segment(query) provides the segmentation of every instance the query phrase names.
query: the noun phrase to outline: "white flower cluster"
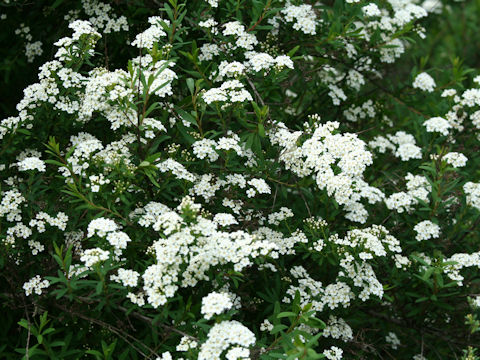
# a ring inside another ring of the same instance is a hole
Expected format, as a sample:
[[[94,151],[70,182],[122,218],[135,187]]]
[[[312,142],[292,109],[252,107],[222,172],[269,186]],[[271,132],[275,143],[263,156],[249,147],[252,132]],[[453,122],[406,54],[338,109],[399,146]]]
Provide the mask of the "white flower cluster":
[[[208,4],[213,8],[219,7],[218,6],[218,0],[207,0]]]
[[[98,112],[104,114],[107,119],[112,123],[111,127],[113,130],[117,129],[121,126],[129,126],[130,121],[134,120],[134,116],[132,112],[127,112],[123,115],[116,107],[112,105],[112,102],[123,99],[128,99],[133,96],[130,89],[127,88],[124,79],[128,78],[127,72],[121,70],[117,70],[113,72],[109,72],[104,69],[98,69],[91,72],[85,87],[85,94],[82,103],[80,104],[79,121],[86,122],[90,120],[94,112]],[[125,119],[119,119],[121,115]]]
[[[343,350],[335,346],[333,346],[329,349],[324,351],[323,354],[324,356],[325,354],[325,358],[329,360],[339,360],[343,358]]]
[[[46,63],[40,68],[39,79],[40,81],[27,87],[24,91],[24,98],[18,103],[17,108],[19,112],[18,116],[5,119],[1,121],[0,134],[1,138],[9,131],[15,130],[20,123],[27,129],[31,129],[33,117],[32,111],[46,103],[52,104],[56,110],[72,114],[77,113],[80,108],[80,103],[79,99],[83,97],[79,90],[83,87],[82,83],[85,78],[83,76],[69,68],[64,68],[62,62],[80,56],[85,57],[85,53],[79,54],[85,49],[80,49],[79,44],[80,38],[87,46],[86,53],[93,55],[93,47],[100,36],[88,21],[76,20],[68,26],[74,30],[72,37],[61,38],[55,45],[59,47],[55,57],[60,60],[51,61]],[[60,95],[66,88],[71,90],[73,97]]]
[[[397,347],[402,344],[401,343],[397,335],[393,332],[389,332],[385,339],[388,344],[390,344],[391,348],[395,350],[399,348]]]
[[[28,246],[31,248],[32,254],[32,255],[36,255],[39,253],[44,251],[45,249],[44,245],[37,241],[33,240],[29,240],[28,242]]]
[[[167,299],[174,296],[179,286],[186,287],[194,287],[199,281],[209,279],[206,274],[209,269],[221,265],[225,266],[229,264],[236,271],[240,272],[246,267],[253,265],[252,259],[259,256],[264,256],[276,250],[276,245],[271,242],[256,239],[244,231],[229,232],[218,230],[218,224],[214,221],[205,218],[198,214],[201,209],[200,205],[193,202],[189,197],[183,199],[178,208],[178,213],[161,204],[151,203],[135,212],[139,224],[143,226],[151,226],[156,231],[162,231],[166,236],[157,240],[152,244],[151,248],[156,260],[155,264],[148,267],[142,276],[144,285],[143,289],[147,296],[147,302],[155,308],[166,303]],[[187,224],[182,216],[185,211],[196,214],[195,220]]]
[[[113,252],[117,257],[121,255],[124,249],[126,249],[127,245],[131,240],[129,236],[123,231],[118,231],[118,225],[112,220],[104,218],[98,218],[91,221],[88,226],[87,233],[87,237],[91,237],[96,235],[102,238],[105,237],[108,242],[113,248]]]
[[[398,145],[398,146],[395,152],[395,156],[399,157],[403,161],[407,161],[411,159],[421,159],[422,155],[421,148],[417,146],[415,140],[413,136],[402,131],[398,131],[394,136],[389,136],[389,139],[394,143]]]
[[[218,34],[218,30],[216,27],[218,24],[219,23],[212,18],[210,18],[203,21],[200,21],[198,24],[199,27],[205,28],[210,30],[214,35]]]
[[[176,346],[176,350],[179,351],[185,352],[191,350],[189,349],[194,349],[198,347],[198,342],[186,336],[183,336],[180,341],[178,345]]]
[[[64,233],[65,237],[65,243],[67,247],[67,248],[71,246],[72,246],[72,250],[74,254],[80,254],[82,251],[82,245],[81,241],[82,241],[84,235],[83,231],[79,230],[77,231],[69,231]]]
[[[413,211],[413,207],[419,203],[418,199],[429,203],[428,195],[431,193],[431,186],[426,177],[419,175],[414,175],[409,172],[405,178],[407,181],[407,192],[400,192],[394,193],[384,200],[388,209],[397,211],[398,213],[409,212]]]
[[[98,174],[100,175],[90,175],[88,178],[90,182],[89,184],[86,184],[86,187],[89,187],[92,192],[99,192],[102,185],[109,184],[111,180],[104,178],[106,177],[102,174]]]
[[[363,253],[358,254],[364,260],[371,259],[375,256],[386,256],[388,252],[397,253],[401,252],[400,243],[394,236],[390,235],[387,229],[380,225],[375,225],[364,229],[355,229],[348,231],[346,235],[343,239],[339,239],[334,236],[331,240],[338,244],[355,248],[363,248]]]
[[[229,295],[225,293],[212,292],[206,296],[202,298],[202,303],[201,312],[207,320],[211,319],[215,315],[219,315],[225,311],[231,309],[233,305]]]
[[[417,354],[413,356],[412,359],[413,360],[428,360],[424,355],[420,354]],[[430,0],[426,0],[428,1]]]
[[[214,215],[213,222],[217,224],[218,226],[222,226],[222,227],[231,225],[236,224],[238,224],[238,222],[232,214],[224,213],[218,213]]]
[[[395,11],[394,20],[395,23],[400,26],[403,26],[410,22],[414,20],[419,19],[428,15],[425,9],[408,1],[392,1],[388,3],[390,3]]]
[[[230,80],[225,82],[218,88],[212,88],[203,93],[202,97],[204,101],[208,104],[215,102],[236,103],[240,103],[248,101],[253,101],[251,94],[246,90],[241,82],[237,80]]]
[[[449,152],[442,157],[442,161],[444,161],[456,168],[465,167],[468,160],[466,156],[461,153],[457,152]]]
[[[163,173],[167,172],[171,172],[174,175],[179,179],[183,179],[186,180],[190,182],[194,182],[196,178],[193,174],[188,171],[182,164],[173,159],[170,158],[166,160],[157,164],[156,167]]]
[[[330,284],[325,288],[323,288],[322,283],[311,278],[305,269],[301,266],[295,266],[290,271],[293,277],[297,279],[298,285],[292,285],[288,288],[285,296],[282,301],[286,303],[290,303],[297,292],[301,295],[300,296],[302,307],[308,303],[312,303],[312,310],[322,311],[326,304],[331,309],[335,309],[341,304],[345,307],[349,306],[350,302],[355,296],[348,285],[342,282],[338,282],[334,284]],[[320,301],[315,299],[320,297]]]
[[[248,348],[255,344],[255,335],[246,327],[237,321],[225,321],[215,324],[210,330],[206,342],[202,344],[198,356],[198,360],[203,360],[220,359],[220,356],[226,351],[225,357],[228,359],[243,359],[251,357]]]
[[[212,60],[214,56],[218,56],[220,53],[220,48],[217,44],[205,43],[200,48],[200,53],[197,59],[201,62],[206,61],[210,61]]]
[[[467,204],[476,208],[480,211],[480,183],[468,182],[463,186],[463,187],[466,197]]]
[[[316,35],[316,29],[317,21],[315,12],[312,6],[308,4],[303,4],[298,6],[290,5],[281,10],[286,22],[294,22],[293,27],[295,30],[299,30],[306,34],[312,35]]]
[[[94,113],[98,112],[104,115],[111,124],[111,127],[114,131],[122,126],[127,127],[135,126],[138,121],[136,117],[136,112],[132,109],[125,109],[120,105],[128,101],[132,101],[139,91],[145,91],[143,83],[134,81],[131,77],[140,76],[140,70],[145,78],[150,79],[148,83],[149,91],[160,97],[165,97],[173,93],[171,82],[178,77],[174,71],[168,68],[174,66],[174,63],[163,60],[154,62],[150,54],[142,57],[134,59],[135,68],[134,73],[130,74],[122,70],[117,70],[110,72],[105,69],[97,69],[91,72],[89,77],[85,83],[85,94],[79,107],[79,121],[85,122],[89,121]],[[145,130],[145,137],[150,138],[154,135],[153,131],[165,131],[165,127],[158,120],[146,118],[144,120]]]
[[[208,158],[208,162],[213,162],[217,160],[219,156],[215,149],[217,145],[216,141],[209,139],[204,138],[200,140],[195,141],[192,145],[194,155],[199,159],[203,159]]]
[[[67,225],[68,220],[68,216],[64,212],[59,212],[56,217],[53,217],[48,214],[44,212],[39,212],[35,217],[35,218],[30,220],[29,225],[31,228],[37,227],[37,232],[42,233],[46,231],[45,226],[47,222],[51,226],[56,227],[61,230],[65,230]]]
[[[270,213],[268,216],[268,223],[271,225],[279,225],[281,221],[283,221],[287,219],[288,218],[294,217],[294,214],[291,209],[282,206],[278,212]]]
[[[274,253],[270,254],[272,256],[277,253],[281,255],[295,254],[295,245],[301,243],[307,243],[308,239],[304,233],[298,229],[291,234],[292,235],[285,238],[281,232],[275,231],[267,227],[261,227],[252,233],[256,238],[276,244],[276,249]]]
[[[224,61],[223,61],[219,64],[218,69],[218,76],[213,80],[216,82],[222,81],[225,77],[235,78],[240,77],[240,76],[245,74],[246,70],[245,65],[237,61],[230,62]]]
[[[91,237],[95,235],[95,234],[99,236],[100,237],[104,237],[110,232],[118,230],[118,226],[113,220],[101,217],[90,221],[90,222],[87,229],[87,237]]]
[[[5,191],[1,193],[0,212],[0,217],[6,217],[6,220],[10,222],[17,221],[21,221],[21,212],[20,205],[26,200],[20,192],[16,189],[10,189],[12,190]]]
[[[76,20],[69,24],[69,28],[73,29],[72,39],[75,41],[75,40],[79,40],[83,35],[89,35],[87,36],[95,35],[99,37],[100,37],[100,34],[93,28],[92,24],[88,21],[78,20]]]
[[[367,5],[362,7],[362,12],[363,10],[364,15],[370,17],[381,16],[381,12],[377,5],[374,3],[370,3]]]
[[[31,63],[34,59],[36,56],[40,56],[43,54],[42,43],[41,41],[36,41],[32,43],[26,43],[25,46],[25,54],[27,58],[27,61]]]
[[[376,113],[376,111],[372,100],[369,100],[365,102],[360,106],[352,107],[346,110],[344,110],[343,114],[347,120],[354,122],[356,122],[360,119],[370,119],[375,117]]]
[[[106,34],[114,32],[125,31],[129,31],[129,26],[127,20],[125,16],[118,16],[112,12],[112,8],[110,4],[101,2],[96,0],[82,0],[82,6],[84,11],[87,16],[89,16],[88,21],[99,31],[101,31]]]
[[[264,179],[256,178],[252,178],[254,179],[250,179],[247,183],[251,186],[246,192],[246,193],[249,198],[253,197],[257,194],[269,194],[271,193],[271,189]]]
[[[233,21],[227,23],[223,25],[224,29],[221,33],[225,36],[234,36],[235,40],[235,45],[233,45],[232,49],[238,48],[242,48],[246,50],[253,50],[254,46],[258,44],[258,41],[256,37],[253,33],[246,31],[245,26],[238,21]]]
[[[121,284],[126,287],[127,286],[133,287],[137,286],[138,283],[139,273],[133,270],[123,269],[125,268],[119,268],[117,274],[118,275],[111,275],[110,278],[111,280]]]
[[[328,94],[331,98],[334,105],[340,105],[341,102],[346,100],[347,98],[346,94],[345,93],[342,89],[335,85],[331,84],[328,85],[329,90]]]
[[[42,294],[42,290],[49,287],[50,285],[49,281],[47,280],[42,280],[42,278],[38,275],[36,275],[36,276],[32,278],[27,282],[23,283],[23,288],[25,291],[26,296],[30,296],[33,293],[40,295]]]
[[[480,296],[476,296],[473,298],[471,298],[471,304],[473,308],[480,308]]]
[[[135,39],[130,45],[150,50],[152,49],[154,44],[160,41],[161,38],[167,35],[162,26],[162,22],[169,26],[170,22],[157,16],[148,18],[148,22],[152,25],[148,29],[141,33],[137,35]]]
[[[16,247],[15,240],[16,236],[18,238],[28,239],[33,233],[31,229],[27,226],[20,222],[13,226],[8,228],[6,232],[7,234],[4,242],[12,247]],[[32,254],[37,250],[38,251],[43,247],[36,243],[31,243]]]
[[[145,118],[142,125],[146,129],[145,134],[145,138],[150,139],[155,138],[157,132],[166,132],[165,126],[158,120],[151,118]],[[161,77],[165,80],[170,81],[177,78],[176,75],[172,77],[170,72],[165,72],[171,75],[163,76],[163,72]],[[171,84],[167,84],[166,87],[170,86],[170,88],[162,91],[164,92],[157,91],[156,94],[160,96],[166,91],[171,91]]]
[[[427,11],[413,2],[414,1],[388,1],[391,11],[386,8],[381,8],[376,4],[370,3],[362,7],[362,11],[365,16],[365,20],[355,22],[355,26],[358,30],[360,35],[369,41],[375,33],[381,32],[381,46],[377,50],[380,56],[380,61],[386,63],[392,63],[404,53],[406,47],[403,40],[399,39],[396,35],[397,31],[402,30],[407,24],[423,17],[427,16]],[[354,58],[357,52],[350,43],[345,42],[345,55],[350,58]],[[376,72],[369,63],[369,68],[363,70]],[[347,0],[346,3],[358,3],[358,0]],[[422,31],[418,31],[420,36],[423,35]],[[364,59],[371,63],[371,59]]]
[[[146,56],[143,58],[142,67],[143,67],[142,72],[147,79],[151,77],[153,80],[149,86],[150,91],[151,91],[156,95],[163,98],[164,97],[173,95],[172,81],[178,78],[175,72],[169,68],[175,65],[173,62],[165,60],[160,60],[156,62],[153,62],[150,56]],[[139,89],[143,92],[143,84],[140,84]]]
[[[260,325],[260,331],[271,331],[274,327],[272,323],[267,319],[265,319]]]
[[[416,240],[420,241],[434,238],[438,238],[440,235],[440,227],[436,224],[428,220],[425,220],[415,225],[414,230],[417,234],[416,236]]]
[[[403,161],[407,161],[413,159],[422,159],[422,154],[421,149],[418,145],[417,147],[415,139],[412,134],[409,134],[403,131],[399,131],[394,134],[388,134],[387,138],[381,135],[377,135],[374,139],[369,142],[369,146],[374,149],[381,153],[385,153],[387,149],[392,151],[394,155],[399,158]]]
[[[26,158],[19,162],[17,164],[20,171],[36,170],[40,172],[45,172],[46,170],[45,162],[40,159],[41,158],[35,157],[26,157]]]
[[[427,73],[425,72],[421,72],[423,73],[418,74],[414,80],[413,84],[412,84],[414,88],[417,88],[424,91],[429,92],[433,92],[436,86],[434,79]]]
[[[340,339],[346,342],[353,339],[353,332],[350,326],[346,323],[344,319],[336,317],[337,316],[330,315],[325,327],[322,332],[322,337],[330,337],[336,339]]]
[[[87,268],[91,268],[92,266],[96,264],[104,261],[108,259],[110,254],[108,251],[105,251],[99,248],[94,248],[90,249],[84,250],[80,258],[80,262],[81,260]]]
[[[29,63],[32,63],[35,57],[43,54],[42,43],[43,42],[39,41],[32,42],[33,38],[30,32],[30,27],[25,25],[26,24],[21,23],[19,28],[15,30],[15,34],[21,37],[25,42],[25,54]]]
[[[142,292],[135,294],[131,292],[128,292],[126,296],[132,303],[137,305],[140,307],[144,306],[145,304],[145,300],[144,295],[146,295]]]
[[[326,190],[329,196],[333,196],[338,204],[343,205],[347,211],[346,218],[352,221],[364,223],[368,214],[360,200],[365,197],[371,204],[382,200],[384,196],[381,191],[368,185],[363,179],[363,173],[368,165],[372,164],[372,154],[366,150],[366,144],[354,134],[347,133],[343,134],[335,133],[340,124],[336,122],[328,122],[324,124],[317,124],[312,135],[299,146],[297,142],[303,132],[298,131],[293,132],[286,128],[284,124],[279,123],[276,128],[268,134],[272,144],[279,145],[282,150],[278,158],[285,163],[285,168],[300,177],[314,176],[318,187],[322,190]],[[334,164],[338,167],[339,171],[333,171]]]
[[[426,127],[427,132],[437,132],[445,136],[449,135],[449,129],[453,127],[452,126],[448,121],[440,117],[434,117],[427,120],[422,124]]]
[[[293,69],[294,67],[293,61],[286,55],[280,55],[274,58],[270,55],[266,53],[261,53],[253,51],[245,52],[245,56],[248,60],[245,65],[248,70],[252,72],[259,72],[263,70],[267,72],[273,67],[279,70],[285,68]]]
[[[400,242],[387,231],[383,226],[376,225],[365,229],[355,229],[348,232],[344,238],[334,235],[330,236],[328,243],[335,244],[335,248],[341,258],[340,265],[341,269],[335,282],[323,287],[322,283],[311,278],[305,269],[300,266],[293,267],[290,271],[293,277],[297,279],[297,285],[291,284],[282,302],[290,303],[298,290],[302,305],[312,303],[312,310],[323,311],[326,307],[333,310],[341,306],[345,308],[349,307],[352,300],[358,298],[364,302],[372,297],[382,298],[384,293],[382,284],[378,280],[372,267],[367,261],[376,257],[384,257],[388,256],[395,261],[397,255],[401,254]],[[331,319],[331,329],[326,332],[332,336],[338,336],[334,326],[340,327],[346,338],[351,330],[335,319]],[[359,263],[350,253],[356,253],[364,261]],[[348,284],[344,279],[349,279]]]
[[[454,254],[450,257],[445,259],[445,262],[453,262],[453,264],[446,267],[445,272],[451,280],[457,281],[458,286],[462,286],[464,278],[460,273],[463,268],[474,267],[478,270],[480,267],[480,252],[476,252],[471,254],[463,253],[458,253]]]
[[[156,360],[173,360],[173,358],[170,352],[168,351],[161,354],[163,355],[161,357],[157,357]]]

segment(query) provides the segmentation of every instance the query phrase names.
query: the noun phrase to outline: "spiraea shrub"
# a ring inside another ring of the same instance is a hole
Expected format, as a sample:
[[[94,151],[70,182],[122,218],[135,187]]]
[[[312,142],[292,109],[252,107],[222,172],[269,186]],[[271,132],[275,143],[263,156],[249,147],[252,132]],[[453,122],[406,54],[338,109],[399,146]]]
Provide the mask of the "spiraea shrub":
[[[0,122],[0,302],[1,306],[0,353],[4,359],[289,359],[477,359],[475,346],[479,344],[480,194],[480,78],[470,57],[467,67],[453,52],[451,36],[472,34],[474,26],[463,28],[454,22],[477,5],[409,0],[368,1],[364,0],[306,1],[283,0],[116,1],[111,3],[94,1],[1,1],[4,83],[4,116]],[[443,44],[439,21],[455,25]]]

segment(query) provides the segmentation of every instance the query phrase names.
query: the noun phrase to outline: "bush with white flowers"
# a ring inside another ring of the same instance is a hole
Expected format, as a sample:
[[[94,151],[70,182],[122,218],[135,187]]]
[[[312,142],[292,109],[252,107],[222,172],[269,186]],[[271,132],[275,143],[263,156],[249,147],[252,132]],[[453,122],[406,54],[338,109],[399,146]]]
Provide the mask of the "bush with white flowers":
[[[459,59],[452,60],[450,74],[422,54],[440,14],[462,10],[413,0],[377,2],[335,0],[331,2],[260,0],[104,2],[93,0],[28,3],[2,0],[0,22],[26,17],[13,30],[25,51],[18,55],[35,73],[14,103],[5,102],[6,115],[0,118],[0,301],[4,326],[0,333],[0,357],[8,359],[287,359],[428,359],[475,358],[480,326],[478,301],[480,260],[480,90],[478,70],[465,67]],[[38,18],[53,19],[54,12],[64,19],[64,26],[35,31]]]

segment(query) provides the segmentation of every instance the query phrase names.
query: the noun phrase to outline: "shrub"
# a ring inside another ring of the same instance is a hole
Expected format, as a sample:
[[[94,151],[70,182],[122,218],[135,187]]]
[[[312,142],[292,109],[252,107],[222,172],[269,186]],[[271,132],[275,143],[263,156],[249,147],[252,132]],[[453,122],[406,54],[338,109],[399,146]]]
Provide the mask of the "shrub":
[[[434,22],[438,8],[451,18],[454,10],[407,1],[365,2],[352,0],[321,3],[271,0],[229,0],[104,3],[88,0],[78,3],[59,1],[49,4],[8,3],[6,21],[17,21],[30,5],[28,20],[37,25],[62,14],[69,28],[45,27],[45,36],[55,47],[48,57],[23,23],[16,32],[26,43],[24,64],[12,65],[9,48],[3,66],[19,70],[37,57],[47,61],[39,68],[37,81],[26,87],[14,113],[7,101],[5,108],[10,115],[1,121],[0,279],[4,325],[0,333],[0,352],[5,358],[102,359],[296,359],[385,358],[442,359],[460,356],[473,360],[478,339],[480,297],[478,293],[480,187],[477,157],[480,122],[480,78],[455,58],[448,73],[427,65],[426,57],[412,65],[427,32],[422,26]],[[3,91],[18,91],[13,82]]]

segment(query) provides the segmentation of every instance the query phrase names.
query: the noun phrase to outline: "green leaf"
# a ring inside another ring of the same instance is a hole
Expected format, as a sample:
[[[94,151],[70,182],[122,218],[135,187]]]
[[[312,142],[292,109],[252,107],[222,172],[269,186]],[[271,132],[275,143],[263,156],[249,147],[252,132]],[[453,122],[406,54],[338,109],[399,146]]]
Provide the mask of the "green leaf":
[[[99,295],[100,294],[102,293],[103,289],[103,282],[99,281],[96,286],[95,294]]]
[[[275,325],[271,331],[270,330],[270,334],[272,334],[272,335],[277,333],[286,329],[288,329],[288,326],[287,326],[283,324],[278,324],[280,325]]]
[[[65,0],[56,0],[51,6],[52,11],[54,9],[55,9],[61,5]]]
[[[277,313],[277,318],[294,317],[298,316],[297,315],[296,313],[292,312],[282,312],[278,314]]]
[[[434,273],[432,272],[436,269],[433,267],[431,267],[427,269],[424,273],[422,277],[425,281],[430,278],[430,276]]]
[[[287,53],[288,56],[290,57],[294,56],[294,55],[298,50],[300,47],[300,45],[298,45],[296,46]]]
[[[17,323],[17,324],[23,327],[28,330],[29,329],[29,325],[27,320],[26,319],[22,319],[18,322]]]
[[[145,173],[154,186],[158,187],[156,188],[161,188],[160,184],[157,181],[154,177],[156,174],[151,171],[147,170],[145,170]]]
[[[258,132],[260,137],[264,138],[266,137],[265,130],[265,129],[263,125],[264,124],[258,123]]]
[[[193,78],[187,78],[186,81],[186,83],[191,95],[193,96],[194,92],[195,84],[195,82]]]
[[[178,107],[175,107],[175,109],[182,118],[184,120],[198,127],[196,119],[193,116],[182,109]]]

